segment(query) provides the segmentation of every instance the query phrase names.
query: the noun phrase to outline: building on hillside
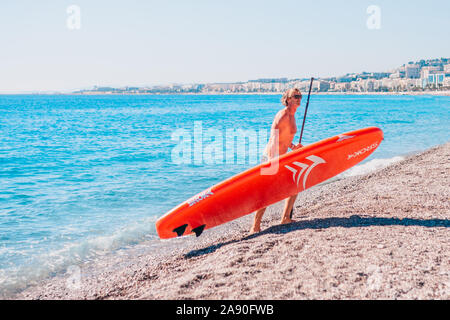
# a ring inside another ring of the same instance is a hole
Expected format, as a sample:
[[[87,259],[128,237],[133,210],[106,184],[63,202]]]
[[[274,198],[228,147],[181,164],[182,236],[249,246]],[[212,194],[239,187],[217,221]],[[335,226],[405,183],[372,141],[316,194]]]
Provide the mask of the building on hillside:
[[[446,74],[450,74],[450,64],[446,64],[446,66],[445,64],[443,68],[444,70],[444,71]]]
[[[339,82],[341,83],[336,83],[335,86],[335,91],[340,92],[344,92],[350,89],[350,82]]]
[[[422,79],[422,87],[424,88],[428,86],[438,88],[444,86],[444,81],[446,77],[444,72],[443,71],[439,71],[433,70],[434,71],[429,71],[427,77],[423,78]]]
[[[443,86],[447,88],[450,88],[450,76],[446,76],[444,80]]]
[[[422,68],[420,74],[422,79],[427,78],[430,72],[435,71],[439,71],[441,70],[440,66],[426,66]]]
[[[405,77],[408,79],[416,79],[420,78],[420,71],[421,69],[419,65],[415,64],[409,64],[405,66]]]
[[[321,92],[325,92],[329,90],[330,88],[330,83],[327,81],[318,81],[318,91]]]

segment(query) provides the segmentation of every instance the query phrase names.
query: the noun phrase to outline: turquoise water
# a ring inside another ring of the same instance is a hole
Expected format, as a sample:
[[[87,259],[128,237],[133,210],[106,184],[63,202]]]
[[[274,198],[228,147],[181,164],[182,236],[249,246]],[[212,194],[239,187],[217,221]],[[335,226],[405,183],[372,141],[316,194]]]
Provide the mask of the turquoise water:
[[[269,95],[77,96],[0,95],[0,291],[22,287],[33,280],[61,271],[69,265],[92,259],[109,252],[148,240],[157,240],[154,224],[157,218],[176,205],[202,190],[255,164],[250,156],[239,162],[239,153],[234,162],[217,160],[212,163],[195,161],[198,141],[191,144],[191,163],[180,164],[174,163],[173,155],[179,141],[174,139],[174,133],[183,132],[198,140],[193,127],[200,124],[204,134],[209,128],[226,137],[226,129],[241,129],[258,134],[258,144],[247,143],[248,150],[259,154],[264,146],[273,117],[281,108],[279,95]],[[422,150],[449,141],[450,117],[450,97],[419,96],[312,96],[302,143],[307,144],[341,133],[369,126],[378,126],[385,132],[385,141],[365,163],[388,163],[399,156]],[[297,122],[300,132],[305,98],[297,115]],[[213,141],[203,136],[203,149]]]

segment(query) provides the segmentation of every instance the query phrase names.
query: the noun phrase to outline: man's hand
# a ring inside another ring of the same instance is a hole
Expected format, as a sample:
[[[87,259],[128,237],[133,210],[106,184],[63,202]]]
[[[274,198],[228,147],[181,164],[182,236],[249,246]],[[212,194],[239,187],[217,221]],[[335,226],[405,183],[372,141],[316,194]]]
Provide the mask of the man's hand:
[[[292,144],[291,145],[291,149],[294,150],[298,149],[303,147],[303,145],[299,143],[299,144],[296,145]]]

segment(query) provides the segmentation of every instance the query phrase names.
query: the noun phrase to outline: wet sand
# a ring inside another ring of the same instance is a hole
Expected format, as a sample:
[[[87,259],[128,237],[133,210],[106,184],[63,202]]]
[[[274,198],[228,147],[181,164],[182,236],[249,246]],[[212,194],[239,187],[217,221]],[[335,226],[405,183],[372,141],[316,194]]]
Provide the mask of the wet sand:
[[[262,232],[252,235],[248,234],[253,214],[204,232],[201,237],[190,236],[158,242],[151,250],[121,252],[97,262],[80,266],[78,271],[55,277],[37,286],[29,288],[14,298],[23,299],[450,299],[450,142],[406,159],[370,174],[348,178],[317,186],[299,194],[295,204],[294,223],[287,225],[278,225],[282,208],[282,201],[270,207],[263,218]]]

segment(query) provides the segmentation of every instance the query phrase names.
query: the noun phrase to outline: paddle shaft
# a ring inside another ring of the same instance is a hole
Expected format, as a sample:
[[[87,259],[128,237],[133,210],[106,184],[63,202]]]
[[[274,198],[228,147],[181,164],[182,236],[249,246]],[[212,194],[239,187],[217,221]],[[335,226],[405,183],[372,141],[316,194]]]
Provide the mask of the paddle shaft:
[[[312,88],[312,86],[314,78],[312,76],[311,78],[310,85],[308,95],[307,102],[306,104],[304,116],[302,126],[301,132],[299,140],[299,145],[301,142],[303,133],[306,117],[309,104],[310,96]],[[293,213],[293,209],[292,207],[290,214],[290,218],[292,219]]]
[[[312,76],[311,78],[310,85],[308,95],[307,101],[306,105],[305,110],[303,121],[301,132],[299,140],[299,144],[301,143],[302,139],[303,132],[306,118],[308,108],[309,104],[310,96],[312,88],[312,86],[314,78]]]

